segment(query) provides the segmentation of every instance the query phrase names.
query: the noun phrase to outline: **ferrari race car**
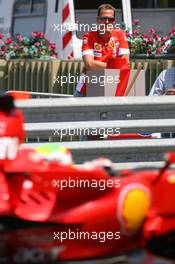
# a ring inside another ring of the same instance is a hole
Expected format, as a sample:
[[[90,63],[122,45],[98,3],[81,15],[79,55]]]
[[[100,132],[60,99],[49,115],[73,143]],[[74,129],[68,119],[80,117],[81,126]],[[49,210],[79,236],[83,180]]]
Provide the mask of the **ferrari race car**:
[[[169,167],[175,160],[175,153],[167,153],[165,167],[160,169],[148,168],[129,170],[115,171],[110,161],[103,159],[85,163],[79,166],[74,164],[69,150],[53,144],[34,149],[21,147],[20,143],[25,138],[22,126],[22,113],[13,106],[12,99],[5,98],[8,102],[9,107],[1,107],[0,114],[0,126],[1,130],[0,153],[3,149],[0,161],[0,263],[54,263],[76,261],[82,262],[91,260],[95,263],[100,259],[103,263],[132,263],[132,253],[139,249],[145,249],[152,253],[172,260],[172,262],[158,262],[162,263],[174,263],[175,257],[175,206],[174,202],[175,196],[175,170]],[[145,261],[140,260],[136,263],[152,263]],[[16,138],[16,143],[8,139]],[[130,256],[128,262],[126,256]]]

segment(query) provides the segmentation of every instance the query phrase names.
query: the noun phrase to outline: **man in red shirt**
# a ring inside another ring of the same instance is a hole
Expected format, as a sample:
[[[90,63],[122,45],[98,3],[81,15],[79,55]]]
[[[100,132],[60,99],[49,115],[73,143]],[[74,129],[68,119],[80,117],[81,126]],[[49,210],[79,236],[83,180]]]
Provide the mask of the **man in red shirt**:
[[[83,38],[82,52],[82,56],[86,70],[92,70],[105,69],[107,65],[107,60],[110,58],[114,58],[120,56],[126,59],[129,64],[129,50],[127,41],[124,32],[119,28],[114,26],[115,19],[115,15],[116,11],[114,7],[109,4],[104,4],[99,6],[98,10],[97,21],[97,30],[86,33]],[[81,75],[78,83],[76,89],[76,96],[85,96],[86,94],[85,75]]]

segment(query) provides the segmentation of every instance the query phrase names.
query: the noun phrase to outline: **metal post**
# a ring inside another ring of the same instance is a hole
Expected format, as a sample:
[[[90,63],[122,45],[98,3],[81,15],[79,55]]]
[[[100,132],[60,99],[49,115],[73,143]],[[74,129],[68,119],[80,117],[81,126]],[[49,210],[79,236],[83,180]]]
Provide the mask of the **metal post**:
[[[122,0],[122,6],[123,18],[125,25],[125,27],[130,31],[128,32],[132,33],[132,21],[131,6],[131,1],[129,0]]]

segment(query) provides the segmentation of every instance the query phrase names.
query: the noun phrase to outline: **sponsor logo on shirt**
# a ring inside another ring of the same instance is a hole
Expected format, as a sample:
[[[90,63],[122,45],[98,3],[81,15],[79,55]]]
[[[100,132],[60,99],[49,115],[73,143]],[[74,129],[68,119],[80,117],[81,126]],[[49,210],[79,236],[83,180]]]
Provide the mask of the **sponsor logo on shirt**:
[[[97,57],[102,57],[102,53],[99,53],[94,51],[94,56]]]
[[[108,47],[110,48],[114,48],[115,44],[115,42],[114,37],[111,37],[108,43]]]
[[[98,43],[95,42],[94,45],[94,51],[97,52],[102,52],[102,45]]]

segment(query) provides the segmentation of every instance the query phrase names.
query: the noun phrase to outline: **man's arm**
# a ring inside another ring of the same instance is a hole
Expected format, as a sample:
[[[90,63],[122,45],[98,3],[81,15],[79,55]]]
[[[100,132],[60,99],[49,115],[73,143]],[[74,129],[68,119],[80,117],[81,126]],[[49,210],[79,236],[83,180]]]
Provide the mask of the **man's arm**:
[[[94,60],[94,41],[90,32],[89,32],[85,34],[83,38],[82,52],[82,56],[86,71],[87,70],[92,70],[105,69],[108,63],[104,62],[110,55],[111,57],[112,51],[111,49],[108,54],[107,54],[100,60]]]
[[[124,54],[126,55],[122,55],[118,57],[125,58],[128,64],[130,63],[130,58],[129,54]]]
[[[93,53],[94,47],[94,41],[90,32],[88,32],[84,35],[83,39],[82,52],[82,56],[85,68],[87,70],[105,69],[107,64],[101,61],[94,60],[94,51]]]
[[[94,61],[94,57],[90,55],[84,55],[83,58],[83,60],[86,70],[90,70],[105,69],[106,67],[106,63],[104,62],[99,61],[95,60]]]
[[[118,33],[119,33],[120,45],[119,50],[119,54],[118,54],[121,58],[125,58],[126,59],[128,64],[129,64],[130,60],[130,53],[129,49],[128,44],[125,33],[121,30],[119,30]]]
[[[89,33],[88,33],[84,35],[83,42],[83,48],[82,46],[83,53],[83,57],[82,55],[83,60],[86,70],[92,70],[105,69],[107,65],[107,63],[105,62],[108,57],[111,57],[112,53],[112,49],[110,50],[108,54],[105,55],[105,57],[103,57],[101,61],[94,60],[93,52],[93,48],[94,44]],[[121,42],[121,46],[119,52],[119,57],[124,58],[126,59],[129,64],[129,50],[127,42],[125,38],[125,36],[122,31],[120,35]]]
[[[94,57],[91,55],[84,55],[83,58],[83,60],[86,70],[92,70],[101,69],[105,69],[107,65],[107,63],[100,61],[94,60]],[[125,58],[128,64],[129,64],[129,54],[124,54],[126,55],[122,55],[118,57]]]

